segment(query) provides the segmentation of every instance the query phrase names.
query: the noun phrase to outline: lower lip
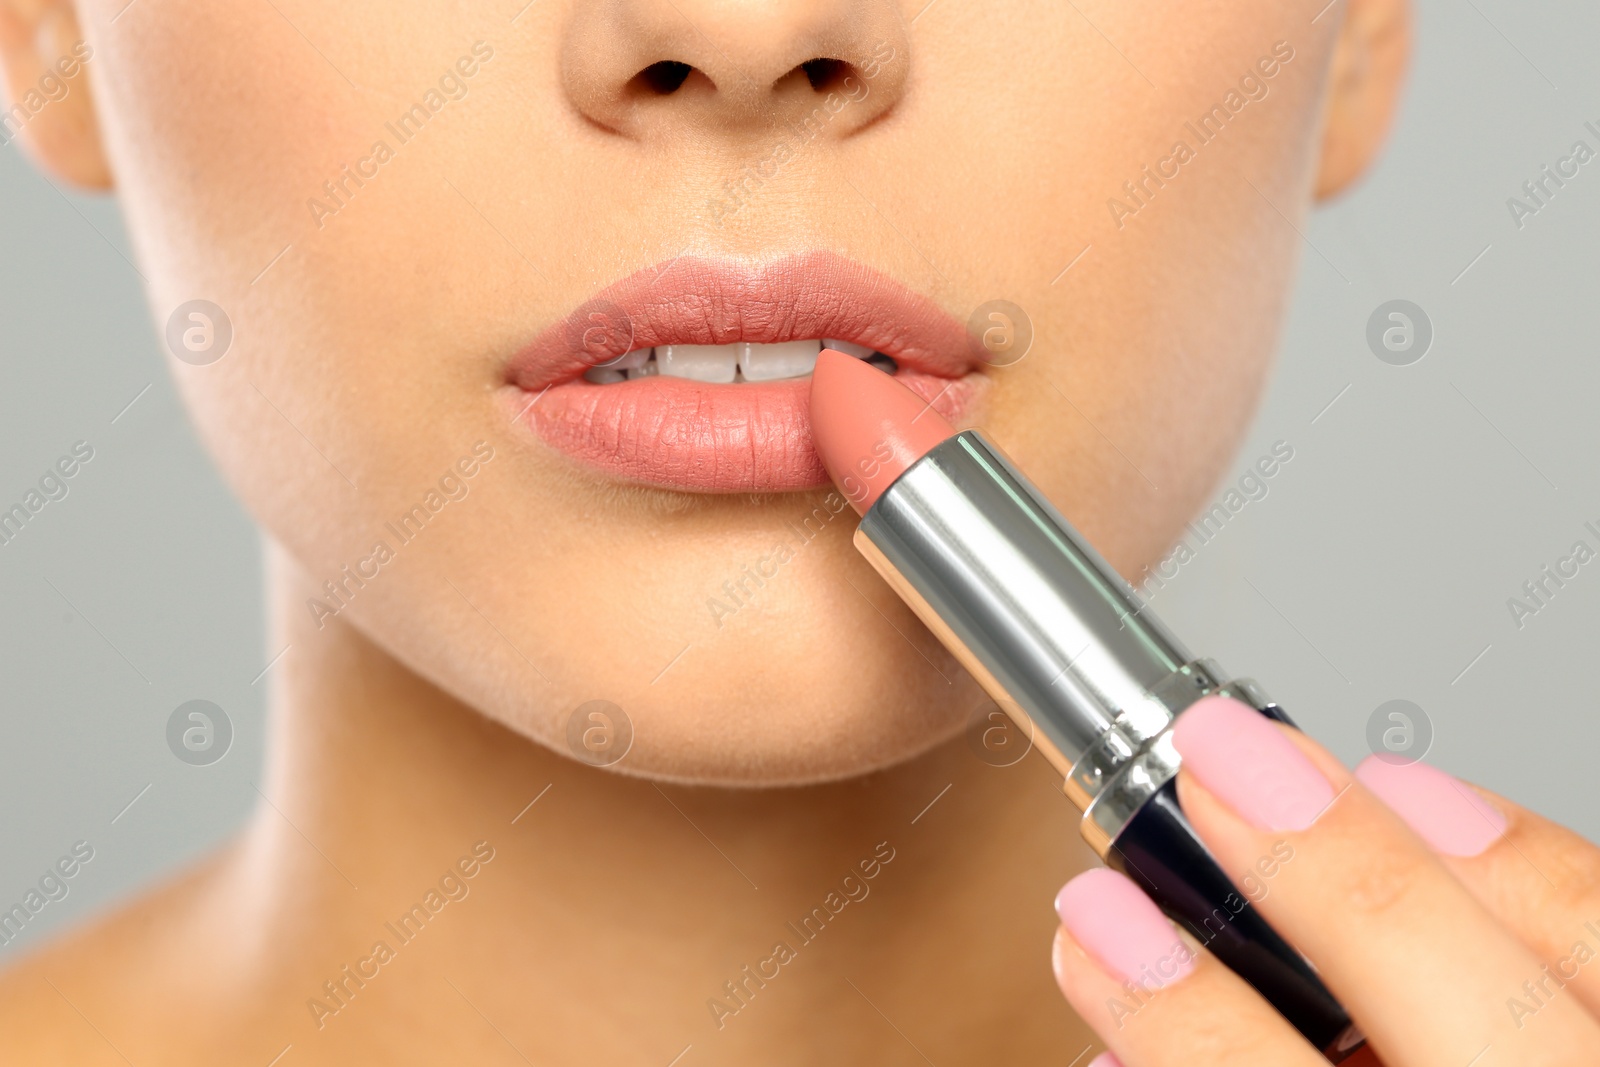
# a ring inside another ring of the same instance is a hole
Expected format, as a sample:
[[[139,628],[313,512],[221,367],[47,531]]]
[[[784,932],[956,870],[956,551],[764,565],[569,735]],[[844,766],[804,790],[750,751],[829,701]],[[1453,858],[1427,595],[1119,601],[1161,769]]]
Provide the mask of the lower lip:
[[[778,492],[814,489],[831,483],[813,444],[809,411],[810,377],[762,383],[713,384],[659,375],[634,381],[600,385],[579,378],[533,393],[512,385],[504,390],[515,421],[530,428],[542,441],[597,474],[632,483],[693,492]],[[902,369],[895,377],[927,401],[947,420],[959,423],[972,404],[984,378],[975,372],[956,380]]]

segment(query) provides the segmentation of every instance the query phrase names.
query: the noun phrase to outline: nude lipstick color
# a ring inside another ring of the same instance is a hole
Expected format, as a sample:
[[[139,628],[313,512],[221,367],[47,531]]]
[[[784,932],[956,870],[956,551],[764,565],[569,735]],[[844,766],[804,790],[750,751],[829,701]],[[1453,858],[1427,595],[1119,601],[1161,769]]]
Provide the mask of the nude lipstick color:
[[[1062,774],[1067,797],[1083,812],[1080,832],[1106,863],[1134,881],[1158,906],[1250,984],[1333,1063],[1344,1059],[1363,1044],[1363,1037],[1305,959],[1275,932],[1218,865],[1185,817],[1177,799],[1176,778],[1181,762],[1172,734],[1184,711],[1206,697],[1232,697],[1272,720],[1290,720],[1250,679],[1230,679],[1211,659],[1194,659],[1125,582],[997,448],[976,430],[958,431],[892,376],[839,352],[823,350],[813,373],[810,400],[814,440],[823,464],[863,519],[853,537],[857,548]]]
[[[706,493],[791,491],[825,486],[829,478],[812,446],[805,377],[744,383],[713,383],[662,374],[611,384],[596,384],[584,373],[625,354],[670,345],[721,345],[833,338],[880,352],[894,361],[904,381],[955,418],[987,379],[974,372],[987,354],[970,340],[965,326],[929,299],[864,265],[824,249],[761,260],[683,256],[636,272],[599,291],[510,356],[502,371],[501,399],[508,419],[578,466],[608,478],[674,490]]]
[[[858,513],[865,513],[896,478],[938,444],[955,435],[955,431],[925,400],[896,383],[893,378],[862,363],[872,376],[857,375],[852,368],[838,367],[839,361],[862,362],[833,349],[822,350],[812,376],[810,414],[814,442],[825,468]]]

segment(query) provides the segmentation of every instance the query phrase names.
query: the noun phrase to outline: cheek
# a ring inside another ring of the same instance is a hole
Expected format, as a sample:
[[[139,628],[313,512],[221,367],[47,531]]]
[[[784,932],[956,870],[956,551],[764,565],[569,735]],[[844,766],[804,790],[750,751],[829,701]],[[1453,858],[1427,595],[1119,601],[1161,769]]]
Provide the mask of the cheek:
[[[182,0],[145,0],[111,26],[120,0],[90,0],[85,21],[94,48],[98,103],[159,335],[176,307],[197,298],[219,305],[232,326],[233,344],[219,362],[199,367],[169,359],[169,366],[204,438],[251,512],[321,581],[369,551],[384,526],[480,438],[506,447],[485,392],[503,355],[561,300],[501,233],[530,250],[559,243],[519,233],[508,220],[499,234],[471,205],[491,196],[448,165],[483,155],[483,144],[503,144],[514,116],[485,120],[499,68],[482,63],[467,95],[403,143],[392,124],[473,45],[474,25],[462,24],[445,44],[428,5],[347,10],[298,0],[238,9]],[[375,177],[356,182],[345,168],[371,158],[379,140],[394,151]],[[519,24],[536,42],[547,40],[532,11]],[[506,166],[526,192],[533,183],[527,168]],[[340,208],[331,218],[310,210],[313,201]],[[444,181],[456,172],[460,194]]]
[[[91,0],[85,27],[95,49],[96,101],[130,223],[140,240],[140,252],[155,268],[158,303],[194,297],[163,290],[168,287],[228,289],[236,304],[268,261],[285,246],[307,238],[301,219],[305,199],[324,179],[340,153],[368,139],[372,103],[323,60],[271,6],[235,8],[185,0],[159,0],[151,8],[109,21],[123,6],[115,0]],[[333,37],[331,20],[305,5],[290,2],[284,12],[314,39]],[[358,72],[360,58],[342,55],[344,70]]]
[[[203,433],[256,515],[272,525],[287,505],[304,506],[305,494],[288,488],[329,475],[346,484],[307,444],[307,438],[337,458],[341,442],[326,435],[329,398],[354,395],[345,371],[353,367],[328,336],[329,301],[366,308],[371,296],[325,283],[351,269],[348,250],[307,226],[304,201],[336,167],[340,154],[368,139],[372,101],[349,85],[269,4],[258,8],[163,0],[110,21],[124,6],[116,0],[90,0],[86,28],[95,50],[96,97],[126,216],[146,274],[153,324],[161,335],[175,307],[200,298],[218,305],[232,327],[233,344],[219,362],[202,367],[168,363]],[[314,40],[335,40],[338,27],[308,4],[289,2],[283,14]],[[285,516],[283,525],[307,529],[331,526],[325,507]],[[354,76],[362,57],[335,54],[333,61]]]
[[[1130,577],[1163,553],[1225,472],[1251,420],[1272,357],[1295,264],[1305,252],[1296,231],[1312,178],[1317,111],[1331,36],[1286,14],[1259,21],[1225,17],[1156,39],[1128,26],[1142,61],[1162,69],[1161,90],[1154,91],[1124,64],[1090,71],[1106,99],[1135,95],[1149,103],[1111,117],[1095,108],[1067,109],[1059,124],[1027,141],[1040,159],[1021,164],[1024,177],[977,220],[1000,238],[970,249],[990,277],[988,292],[1019,304],[1031,319],[1036,341],[1027,357],[997,369],[982,421],[1119,570]],[[1279,39],[1291,39],[1297,55],[1270,83],[1270,93],[1235,115],[1223,139],[1202,146],[1186,125],[1208,111]],[[1134,203],[1123,186],[1170,152],[1178,139],[1188,141],[1196,156],[1119,226],[1107,202]],[[1022,140],[1030,121],[1001,111],[987,130],[1003,143]],[[1043,79],[1042,68],[1026,67],[1021,77]]]

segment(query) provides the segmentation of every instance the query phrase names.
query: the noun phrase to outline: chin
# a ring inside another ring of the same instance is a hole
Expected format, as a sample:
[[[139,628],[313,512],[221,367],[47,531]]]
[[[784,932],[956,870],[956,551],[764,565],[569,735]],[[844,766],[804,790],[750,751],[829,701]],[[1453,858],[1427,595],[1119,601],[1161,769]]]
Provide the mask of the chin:
[[[914,758],[957,735],[988,701],[979,686],[863,564],[853,560],[847,570],[808,576],[714,628],[683,635],[670,652],[625,664],[610,654],[613,648],[639,647],[627,638],[643,608],[567,620],[571,631],[590,638],[567,648],[558,674],[559,690],[518,670],[521,661],[501,660],[496,671],[470,674],[457,665],[471,663],[470,648],[453,648],[445,634],[433,634],[424,647],[390,649],[441,688],[477,711],[563,756],[624,775],[689,784],[742,788],[800,786],[864,775]]]
[[[634,748],[611,769],[627,774],[691,784],[747,788],[799,786],[865,775],[912,759],[958,735],[969,717],[988,702],[975,682],[928,636],[895,619],[929,659],[890,632],[904,652],[874,646],[867,655],[852,647],[780,649],[766,667],[753,669],[740,654],[709,662],[702,671],[688,672],[672,690],[638,697],[628,711],[635,728]]]

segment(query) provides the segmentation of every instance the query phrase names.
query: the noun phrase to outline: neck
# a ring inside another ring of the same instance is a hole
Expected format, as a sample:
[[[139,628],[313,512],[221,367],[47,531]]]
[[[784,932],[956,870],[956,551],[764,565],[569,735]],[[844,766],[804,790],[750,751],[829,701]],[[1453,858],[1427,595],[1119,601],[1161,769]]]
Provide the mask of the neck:
[[[270,569],[276,648],[292,645],[274,671],[270,762],[253,825],[223,868],[223,881],[259,912],[249,940],[254,964],[273,976],[296,1047],[356,1048],[402,1019],[410,1051],[436,1040],[459,1051],[463,1028],[530,1058],[668,1061],[691,1045],[697,1062],[853,1060],[878,1055],[905,1061],[911,1043],[941,1065],[1058,1053],[1083,1033],[1054,990],[1048,968],[1052,892],[1087,860],[1057,778],[1035,754],[1004,770],[976,760],[961,739],[897,767],[855,780],[801,788],[754,790],[667,785],[581,765],[494,723],[412,673],[339,617],[318,630],[305,620],[299,577],[276,551]]]

